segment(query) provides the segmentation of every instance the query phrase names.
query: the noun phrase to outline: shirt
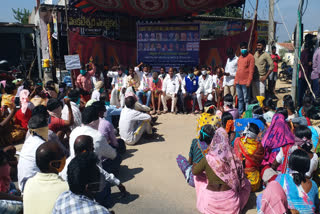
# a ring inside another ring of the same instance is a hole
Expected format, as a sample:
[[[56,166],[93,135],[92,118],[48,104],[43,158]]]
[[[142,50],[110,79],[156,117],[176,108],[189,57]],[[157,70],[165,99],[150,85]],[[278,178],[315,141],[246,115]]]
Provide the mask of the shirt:
[[[186,76],[186,74],[185,73],[181,74],[182,73],[177,73],[176,76],[178,79],[180,88],[182,85],[182,83],[184,79]]]
[[[255,64],[255,60],[252,54],[249,53],[248,55],[244,57],[241,55],[238,60],[238,64],[237,71],[235,77],[235,81],[234,79],[235,84],[244,85],[250,85],[252,81],[254,72]]]
[[[273,71],[276,72],[278,72],[278,64],[280,60],[280,56],[277,54],[271,54],[271,57],[273,61],[274,67]]]
[[[49,129],[56,133],[59,131],[61,131],[65,126],[65,121],[63,119],[51,116],[51,121],[49,125]]]
[[[71,130],[75,129],[76,127],[81,126],[82,122],[82,116],[79,108],[77,104],[76,103],[71,101],[70,103],[71,105],[74,121],[73,125],[69,127],[71,128]],[[62,110],[61,118],[64,120],[68,120],[69,118],[69,112],[67,104],[66,106],[65,104]]]
[[[83,75],[79,74],[77,78],[76,85],[77,87],[82,89],[87,92],[89,92],[91,91],[93,87],[91,79],[92,75],[93,77],[96,71],[96,67],[94,65],[93,70],[88,71],[85,75]]]
[[[131,86],[136,90],[134,91],[138,91],[140,86],[140,79],[139,75],[135,74],[134,73],[134,77],[133,77],[130,75],[127,76],[127,84],[126,82],[127,87],[131,87]]]
[[[108,143],[105,137],[97,130],[85,125],[76,128],[71,132],[69,140],[70,156],[75,156],[74,147],[74,143],[77,137],[81,135],[87,135],[93,137],[94,151],[97,155],[100,161],[101,161],[105,158],[112,159],[112,160],[116,158],[117,154],[114,148],[111,147]]]
[[[111,84],[114,85],[115,89],[119,91],[123,88],[124,88],[128,87],[126,85],[127,80],[125,79],[127,79],[127,75],[123,73],[121,74],[123,75],[119,76],[118,72],[115,72],[109,71],[107,74],[108,77],[112,77],[113,79]]]
[[[110,214],[110,212],[104,207],[100,205],[96,202],[83,195],[77,195],[71,192],[72,191],[68,191],[63,193],[58,197],[58,198],[53,209],[52,214],[66,214],[64,213],[73,214]]]
[[[36,164],[35,155],[36,155],[36,151],[39,146],[45,142],[43,139],[37,136],[33,135],[29,135],[26,139],[23,145],[19,156],[19,160],[17,168],[18,168],[18,179],[19,189],[24,192],[24,185],[27,180],[32,177],[38,172],[40,171]]]
[[[236,56],[232,59],[228,58],[227,61],[225,68],[225,73],[229,73],[231,75],[227,76],[224,76],[223,87],[226,86],[233,86],[238,64],[238,57]]]
[[[19,109],[16,113],[14,117],[15,117],[15,124],[20,126],[27,130],[28,128],[28,122],[32,115],[32,111],[28,108],[27,108],[25,113],[23,114],[21,109]]]
[[[149,74],[145,75],[147,74],[143,74],[142,76],[141,74],[141,77],[139,89],[141,91],[146,89],[150,89],[149,83],[149,79],[153,77]]]
[[[111,105],[107,106],[106,104],[106,111],[104,115],[105,119],[111,123],[112,123],[112,116],[120,116],[122,109],[123,108],[118,108],[114,105]]]
[[[196,93],[198,94],[203,93],[206,95],[212,93],[213,89],[213,80],[212,76],[208,75],[207,74],[204,80],[202,74],[199,78],[199,87]]]
[[[44,173],[38,172],[35,176],[29,179],[26,183],[23,196],[23,208],[24,214],[37,214],[52,213],[54,206],[59,195],[64,192],[69,190],[69,186],[68,186],[67,182],[63,181],[61,177],[56,174],[52,173]]]
[[[317,48],[315,52],[314,51],[313,59],[312,70],[313,68],[311,75],[311,79],[318,79],[320,74],[320,48]]]
[[[156,83],[153,82],[153,78],[149,78],[149,84],[151,91],[161,91],[162,89],[162,81],[159,77],[158,79],[158,82]]]
[[[262,77],[266,75],[267,73],[267,69],[269,65],[269,70],[274,70],[274,65],[271,57],[268,53],[264,52],[260,55],[257,50],[257,52],[254,54],[255,64],[256,68],[259,74],[259,77]]]
[[[97,101],[101,100],[100,99],[100,90],[99,92],[100,88],[99,90],[95,89],[92,94],[91,97],[91,99],[93,99]]]
[[[151,121],[151,117],[149,114],[143,113],[139,111],[125,107],[122,111],[120,116],[119,125],[119,132],[121,139],[123,139],[125,141],[131,142],[133,138],[135,132],[139,125],[141,121],[145,121],[146,120]]]
[[[177,94],[179,89],[179,82],[178,78],[174,75],[171,79],[169,75],[164,79],[162,87],[162,90],[163,92],[169,94]]]
[[[114,128],[112,124],[110,122],[103,118],[100,118],[99,124],[99,128],[98,129],[101,134],[105,137],[108,143],[115,147],[117,147],[119,146],[114,132]]]

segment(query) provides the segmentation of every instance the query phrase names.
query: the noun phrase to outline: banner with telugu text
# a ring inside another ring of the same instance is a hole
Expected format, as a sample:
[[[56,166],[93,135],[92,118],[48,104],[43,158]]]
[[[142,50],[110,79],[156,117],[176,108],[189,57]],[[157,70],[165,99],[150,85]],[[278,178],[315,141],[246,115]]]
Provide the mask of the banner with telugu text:
[[[161,66],[177,68],[181,66],[195,66],[199,64],[199,60],[200,28],[199,24],[186,24],[137,24],[137,57],[138,55],[137,63],[142,62],[151,65],[156,70]]]

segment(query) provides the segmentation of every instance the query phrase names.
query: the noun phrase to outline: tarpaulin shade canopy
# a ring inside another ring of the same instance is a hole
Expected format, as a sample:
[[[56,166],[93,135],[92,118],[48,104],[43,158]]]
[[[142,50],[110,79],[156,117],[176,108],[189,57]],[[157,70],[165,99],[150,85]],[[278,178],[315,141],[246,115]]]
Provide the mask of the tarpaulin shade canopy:
[[[70,0],[70,4],[80,9],[84,12],[93,12],[97,10],[102,10],[108,12],[115,12],[127,14],[138,17],[145,18],[152,18],[175,17],[189,15],[200,12],[207,11],[214,9],[236,4],[240,4],[244,2],[244,0]]]

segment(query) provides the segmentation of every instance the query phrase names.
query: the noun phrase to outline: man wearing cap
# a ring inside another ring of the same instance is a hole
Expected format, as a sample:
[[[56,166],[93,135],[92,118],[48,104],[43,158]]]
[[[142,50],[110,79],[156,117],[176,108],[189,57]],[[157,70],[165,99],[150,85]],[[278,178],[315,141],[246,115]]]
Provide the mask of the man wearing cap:
[[[72,130],[79,126],[81,126],[82,121],[81,120],[82,116],[79,108],[80,104],[80,92],[77,90],[71,90],[67,95],[70,100],[70,104],[72,111],[74,121],[73,125],[70,125],[70,129]],[[65,120],[63,121],[67,121],[70,119],[69,116],[69,109],[68,105],[64,105],[64,106],[61,113],[61,119]]]
[[[35,156],[37,148],[46,141],[48,140],[48,125],[49,115],[47,112],[45,107],[40,105],[33,110],[33,114],[28,123],[29,132],[23,145],[20,154],[18,165],[18,179],[19,189],[23,192],[25,182],[31,177],[33,177],[39,170],[36,164],[36,158]],[[36,111],[40,111],[40,112],[36,114]]]
[[[100,97],[100,95],[103,91],[104,93],[104,83],[101,81],[99,81],[95,83],[95,88],[91,96],[91,99],[95,99],[95,100],[99,101]]]
[[[104,169],[109,172],[112,173],[116,172],[119,168],[122,160],[120,156],[117,154],[116,150],[109,145],[105,137],[98,131],[99,125],[99,112],[95,106],[88,106],[83,110],[82,115],[82,126],[75,129],[71,132],[69,140],[70,156],[75,156],[74,143],[77,137],[81,135],[87,135],[93,137],[94,151],[97,155]]]
[[[36,156],[36,164],[40,171],[35,174],[32,178],[28,179],[25,185],[23,197],[23,210],[25,214],[35,214],[52,213],[53,208],[56,201],[59,195],[64,192],[69,190],[68,184],[59,177],[58,173],[62,171],[65,165],[66,157],[61,148],[56,143],[52,142],[45,142],[37,148],[35,156]]]

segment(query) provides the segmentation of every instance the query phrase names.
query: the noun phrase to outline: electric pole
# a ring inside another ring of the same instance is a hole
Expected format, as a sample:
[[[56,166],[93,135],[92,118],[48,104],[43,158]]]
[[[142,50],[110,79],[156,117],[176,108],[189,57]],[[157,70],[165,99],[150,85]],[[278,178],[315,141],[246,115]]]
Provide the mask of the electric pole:
[[[297,94],[298,80],[297,80],[299,69],[299,61],[301,50],[300,51],[301,45],[301,25],[302,19],[301,19],[303,4],[304,4],[304,0],[300,0],[299,2],[299,6],[297,14],[298,18],[297,19],[296,29],[295,42],[295,49],[294,62],[292,80],[292,91],[291,89],[292,97],[294,102],[297,103]]]
[[[274,42],[274,36],[275,32],[274,25],[274,0],[269,0],[269,16],[268,33],[268,51],[272,52],[271,51],[271,48]]]

